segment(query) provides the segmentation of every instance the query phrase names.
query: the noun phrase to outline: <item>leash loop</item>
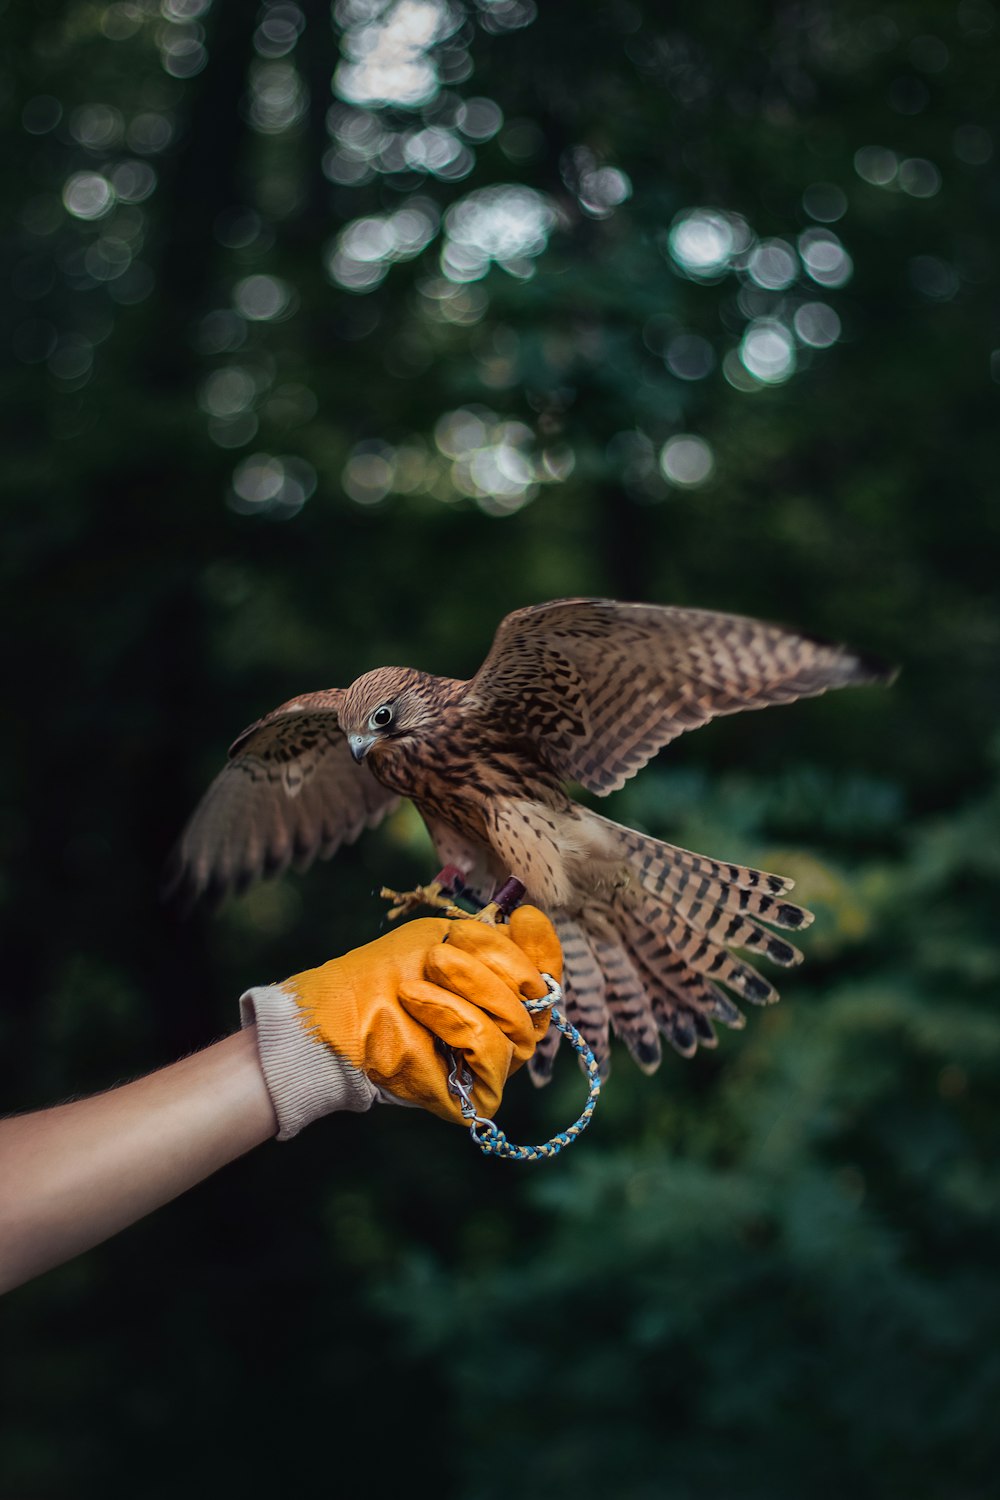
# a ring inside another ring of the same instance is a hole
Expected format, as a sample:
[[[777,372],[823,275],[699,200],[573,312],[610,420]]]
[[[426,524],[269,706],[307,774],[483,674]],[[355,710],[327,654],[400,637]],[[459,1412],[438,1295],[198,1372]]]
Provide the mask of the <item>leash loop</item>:
[[[449,1052],[451,1066],[448,1079],[449,1090],[458,1097],[463,1118],[469,1123],[470,1137],[485,1155],[520,1161],[550,1159],[575,1141],[590,1122],[602,1084],[598,1064],[591,1049],[579,1031],[558,1008],[563,998],[561,987],[550,974],[542,973],[548,992],[543,998],[523,1002],[529,1012],[536,1013],[551,1007],[551,1022],[567,1039],[580,1058],[589,1081],[588,1099],[580,1115],[572,1125],[540,1145],[519,1145],[512,1143],[494,1121],[478,1114],[472,1101],[471,1090],[474,1080],[470,1069]]]

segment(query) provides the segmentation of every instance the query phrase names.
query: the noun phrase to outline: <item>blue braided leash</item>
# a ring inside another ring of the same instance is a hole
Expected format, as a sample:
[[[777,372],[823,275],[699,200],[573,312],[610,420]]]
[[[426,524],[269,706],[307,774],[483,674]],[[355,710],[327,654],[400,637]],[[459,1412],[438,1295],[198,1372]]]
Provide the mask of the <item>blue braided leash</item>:
[[[549,994],[537,1000],[523,1002],[528,1012],[537,1013],[551,1006],[551,1022],[569,1041],[581,1059],[590,1084],[587,1102],[576,1122],[541,1145],[525,1146],[512,1144],[495,1122],[478,1114],[471,1099],[471,1088],[474,1080],[470,1069],[451,1055],[452,1066],[448,1079],[449,1090],[459,1098],[463,1118],[469,1122],[471,1138],[485,1155],[520,1161],[551,1159],[578,1138],[589,1123],[595,1107],[602,1083],[596,1058],[579,1031],[556,1007],[563,999],[561,987],[550,974],[542,973]]]

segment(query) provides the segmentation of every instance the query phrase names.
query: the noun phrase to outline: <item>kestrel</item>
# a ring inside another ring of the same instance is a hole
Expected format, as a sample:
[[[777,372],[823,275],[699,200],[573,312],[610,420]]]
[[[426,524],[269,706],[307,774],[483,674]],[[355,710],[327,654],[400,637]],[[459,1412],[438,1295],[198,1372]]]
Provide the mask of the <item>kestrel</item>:
[[[444,866],[456,867],[467,887],[486,899],[511,874],[523,881],[527,899],[552,916],[564,948],[566,1009],[607,1071],[612,1030],[646,1073],[659,1065],[661,1034],[685,1057],[716,1042],[713,1021],[739,1028],[744,1019],[732,995],[758,1005],[778,999],[773,986],[733,949],[762,954],[783,967],[800,962],[801,952],[771,929],[801,929],[812,915],[786,899],[792,880],[681,849],[615,823],[571,799],[567,782],[602,797],[619,788],[676,736],[723,715],[820,694],[833,687],[889,681],[882,666],[849,650],[752,619],[702,610],[583,598],[551,602],[514,611],[501,622],[486,660],[470,681],[442,678],[399,666],[370,671],[346,689],[327,689],[291,699],[242,732],[181,836],[174,879],[194,896],[244,889],[252,880],[328,857],[382,819],[402,796],[414,801]],[[536,1083],[548,1079],[560,1034],[552,1027],[530,1063]]]

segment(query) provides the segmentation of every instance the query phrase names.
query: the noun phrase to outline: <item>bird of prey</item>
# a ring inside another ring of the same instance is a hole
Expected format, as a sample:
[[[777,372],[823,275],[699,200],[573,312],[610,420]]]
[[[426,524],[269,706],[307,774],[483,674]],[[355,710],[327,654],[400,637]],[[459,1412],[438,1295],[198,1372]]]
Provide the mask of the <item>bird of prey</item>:
[[[482,667],[466,682],[400,667],[371,670],[347,687],[295,696],[242,732],[183,833],[175,858],[175,882],[194,896],[240,890],[255,879],[325,858],[381,820],[401,796],[412,799],[428,829],[440,860],[485,900],[512,874],[524,883],[527,899],[551,915],[564,947],[566,1010],[607,1072],[612,1031],[646,1073],[657,1069],[662,1036],[685,1057],[716,1042],[713,1022],[743,1026],[736,998],[759,1005],[777,1000],[776,990],[737,950],[759,954],[784,967],[801,961],[801,953],[773,929],[803,929],[813,917],[787,899],[791,880],[685,850],[621,826],[571,799],[567,782],[602,797],[619,788],[675,737],[718,716],[820,694],[831,688],[890,680],[882,666],[847,649],[746,617],[696,609],[576,597],[519,609],[502,620]],[[552,1027],[530,1062],[535,1082],[547,1081],[560,1034]]]

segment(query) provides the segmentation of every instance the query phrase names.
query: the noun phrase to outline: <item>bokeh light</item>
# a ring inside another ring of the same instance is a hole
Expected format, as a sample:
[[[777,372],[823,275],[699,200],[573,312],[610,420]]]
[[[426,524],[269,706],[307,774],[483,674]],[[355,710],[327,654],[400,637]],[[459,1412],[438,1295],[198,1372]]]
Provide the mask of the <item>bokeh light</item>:
[[[212,310],[204,316],[199,325],[195,337],[196,345],[200,353],[210,355],[233,352],[244,345],[247,335],[246,321],[229,308]]]
[[[381,152],[392,136],[375,113],[335,103],[329,110],[326,117],[327,129],[335,144],[325,153],[322,164],[324,173],[329,180],[346,185],[361,183],[372,179]]]
[[[533,0],[475,0],[480,13],[480,24],[486,32],[501,33],[523,28],[533,22],[537,14],[537,8]]]
[[[272,233],[255,210],[242,206],[222,210],[217,216],[213,226],[214,237],[227,248],[239,250],[269,248],[272,241]]]
[[[194,21],[206,14],[211,8],[212,0],[161,0],[160,11],[164,18],[179,23]]]
[[[233,473],[229,502],[230,508],[241,514],[266,516],[271,519],[289,519],[298,513],[315,490],[317,481],[316,471],[306,460],[294,455],[275,456],[264,452],[256,452],[240,462]]]
[[[855,154],[854,159],[855,172],[865,181],[874,186],[887,187],[894,182],[898,169],[898,159],[895,153],[887,148],[875,144],[860,148]]]
[[[715,467],[714,457],[710,445],[701,437],[689,434],[679,434],[670,438],[662,447],[659,457],[659,464],[662,475],[672,485],[683,488],[696,488],[711,478]]]
[[[394,450],[390,445],[375,441],[355,445],[341,474],[341,482],[346,494],[358,504],[367,506],[376,504],[385,499],[392,489],[395,476]]]
[[[790,245],[782,239],[769,239],[757,244],[748,257],[747,272],[750,278],[757,286],[770,290],[782,290],[791,285],[797,277],[799,270],[798,258]]]
[[[116,196],[120,202],[133,204],[142,202],[149,198],[155,190],[157,183],[157,175],[154,169],[147,163],[136,160],[128,159],[116,163],[109,171],[109,177]]]
[[[921,158],[909,158],[901,162],[898,169],[897,179],[900,188],[910,196],[918,198],[929,198],[935,196],[940,190],[942,182],[941,173],[932,162]]]
[[[141,29],[147,17],[141,6],[128,0],[120,0],[120,3],[114,3],[105,7],[100,14],[100,24],[103,35],[109,40],[117,42],[128,40]]]
[[[254,130],[265,135],[278,135],[296,126],[304,119],[308,107],[309,95],[305,85],[293,62],[285,60],[266,61],[257,59],[252,63],[249,72],[248,120]]]
[[[401,142],[404,161],[413,170],[434,175],[445,180],[460,180],[470,173],[475,163],[475,157],[454,132],[439,126],[430,126],[405,136]]]
[[[474,409],[463,408],[444,414],[436,424],[434,436],[437,447],[449,459],[465,458],[485,445],[488,439],[489,424],[494,420],[496,414],[484,408]]]
[[[846,285],[853,273],[853,262],[839,239],[832,231],[817,228],[804,231],[798,238],[798,250],[806,271],[812,280],[825,287],[836,288]]]
[[[289,3],[278,3],[268,5],[262,15],[254,36],[254,49],[262,57],[273,59],[283,57],[294,48],[305,26],[305,16],[297,5]]]
[[[511,514],[535,497],[542,483],[563,482],[573,470],[574,456],[568,446],[535,456],[535,435],[525,423],[500,417],[488,408],[478,406],[458,409],[444,414],[434,428],[435,443],[440,453],[450,460],[449,479],[456,492],[474,500],[483,511],[492,515]]]
[[[487,140],[501,128],[504,119],[498,106],[488,98],[476,98],[462,102],[442,99],[421,129],[391,130],[376,111],[336,102],[328,111],[326,121],[332,144],[323,156],[323,171],[329,180],[342,185],[357,185],[370,181],[377,173],[422,172],[450,182],[464,179],[475,167],[475,155],[468,144]]]
[[[497,134],[503,126],[504,118],[501,108],[494,100],[484,97],[474,97],[460,103],[455,110],[454,126],[466,139],[476,143],[488,140]]]
[[[456,283],[444,277],[424,278],[418,285],[418,290],[425,303],[428,313],[439,320],[461,326],[470,326],[483,318],[488,306],[488,301],[485,291],[476,283]]]
[[[692,334],[681,334],[671,339],[665,352],[665,363],[672,374],[685,381],[695,381],[703,379],[711,373],[716,363],[715,350],[706,338]]]
[[[696,280],[713,280],[725,273],[739,256],[746,252],[752,241],[752,234],[745,220],[741,216],[708,207],[684,211],[675,217],[668,235],[668,250],[677,267],[686,275]]]
[[[602,163],[590,148],[581,146],[570,149],[564,161],[563,178],[574,192],[580,206],[590,218],[605,218],[632,195],[632,186],[629,177],[620,168]]]
[[[380,440],[366,440],[353,446],[340,477],[344,492],[359,505],[375,506],[392,494],[427,493],[446,503],[469,498],[486,514],[497,516],[513,514],[536,496],[543,485],[564,483],[574,471],[575,455],[568,443],[540,446],[537,436],[525,422],[503,417],[486,406],[475,405],[445,412],[434,425],[434,451],[430,453],[418,438],[395,446]]]
[[[126,130],[126,141],[131,150],[141,155],[157,154],[167,149],[173,140],[174,126],[172,118],[168,115],[158,111],[146,111],[136,115],[129,123]]]
[[[848,205],[846,194],[839,186],[826,182],[819,182],[810,185],[804,192],[802,200],[804,210],[809,217],[821,223],[832,223],[843,217]]]
[[[527,451],[533,440],[531,429],[521,422],[500,420],[486,409],[473,410],[461,409],[444,415],[435,426],[435,441],[440,451],[452,460],[450,478],[456,491],[477,501],[482,509],[493,514],[512,513],[538,493],[538,476],[534,463]]]
[[[172,77],[183,80],[194,77],[204,69],[208,60],[204,29],[194,17],[208,8],[198,0],[191,0],[190,8],[182,4],[180,0],[166,0],[160,9],[165,19],[156,29],[155,38],[159,48],[161,67]],[[189,17],[182,13],[187,8]]]
[[[124,121],[120,111],[105,104],[96,103],[80,106],[71,112],[68,123],[69,133],[78,144],[92,151],[104,151],[116,145],[124,136]]]
[[[89,275],[99,282],[110,282],[125,274],[132,262],[132,252],[130,246],[122,239],[112,236],[102,236],[87,247],[84,257],[84,264]]]
[[[367,106],[392,105],[414,109],[430,101],[439,89],[438,71],[428,54],[431,48],[459,27],[462,16],[441,0],[398,0],[391,5],[379,0],[340,0],[334,11],[344,29],[342,40],[343,58],[334,76],[335,91],[347,102]]]
[[[533,273],[532,261],[544,251],[557,220],[555,205],[547,196],[529,187],[517,185],[498,185],[473,191],[449,209],[445,217],[445,240],[441,253],[441,266],[445,277],[457,282],[476,280],[484,276],[493,262],[512,274],[524,277]]]
[[[244,318],[251,321],[267,321],[281,318],[294,308],[294,290],[284,281],[271,275],[258,274],[242,278],[233,289],[233,304],[238,313]]]
[[[239,366],[229,366],[211,372],[201,385],[198,398],[199,404],[208,415],[221,419],[230,419],[242,413],[255,402],[257,391],[257,382],[249,369]]]
[[[90,378],[94,356],[94,347],[91,341],[81,335],[71,334],[60,339],[47,361],[50,373],[65,386],[78,389]]]
[[[109,180],[101,174],[92,172],[78,172],[70,176],[63,186],[62,201],[68,212],[78,219],[92,221],[102,218],[111,211],[115,203],[115,192]]]
[[[257,438],[259,423],[256,414],[251,411],[245,411],[231,418],[210,418],[207,425],[210,438],[219,447],[226,450],[233,450],[247,446]]]
[[[835,343],[841,334],[841,321],[836,311],[825,303],[817,302],[808,302],[799,306],[794,314],[793,325],[795,333],[800,342],[810,347],[825,348]]]
[[[760,319],[752,321],[745,332],[739,348],[739,358],[745,368],[756,380],[769,384],[777,384],[785,381],[794,373],[796,361],[794,342],[785,325],[773,320]]]
[[[349,291],[366,292],[379,285],[386,275],[391,264],[417,256],[433,238],[438,229],[438,210],[431,201],[412,197],[404,207],[391,214],[358,219],[347,225],[327,249],[326,266],[330,278]]]
[[[784,297],[803,274],[822,287],[835,289],[845,285],[853,273],[853,260],[836,233],[825,227],[814,226],[800,233],[794,242],[778,236],[759,240],[744,217],[716,208],[702,207],[683,211],[674,217],[665,243],[676,270],[687,278],[702,283],[718,282],[731,273],[742,283],[735,297],[719,310],[723,324],[731,329],[737,313],[748,321],[738,346],[725,354],[721,368],[728,383],[740,391],[757,391],[761,384],[778,384],[790,378],[796,368],[796,343],[818,349],[828,347],[841,336],[841,320],[825,303],[807,302],[798,307]],[[704,378],[716,365],[711,341],[679,331],[668,316],[654,316],[645,323],[643,336],[648,348],[662,354],[671,373],[689,381]],[[847,210],[847,195],[835,184],[817,181],[803,192],[803,209],[822,225],[839,219]],[[898,170],[895,156],[887,163],[859,152],[860,165],[875,176]],[[795,329],[794,337],[787,323],[790,319]]]

